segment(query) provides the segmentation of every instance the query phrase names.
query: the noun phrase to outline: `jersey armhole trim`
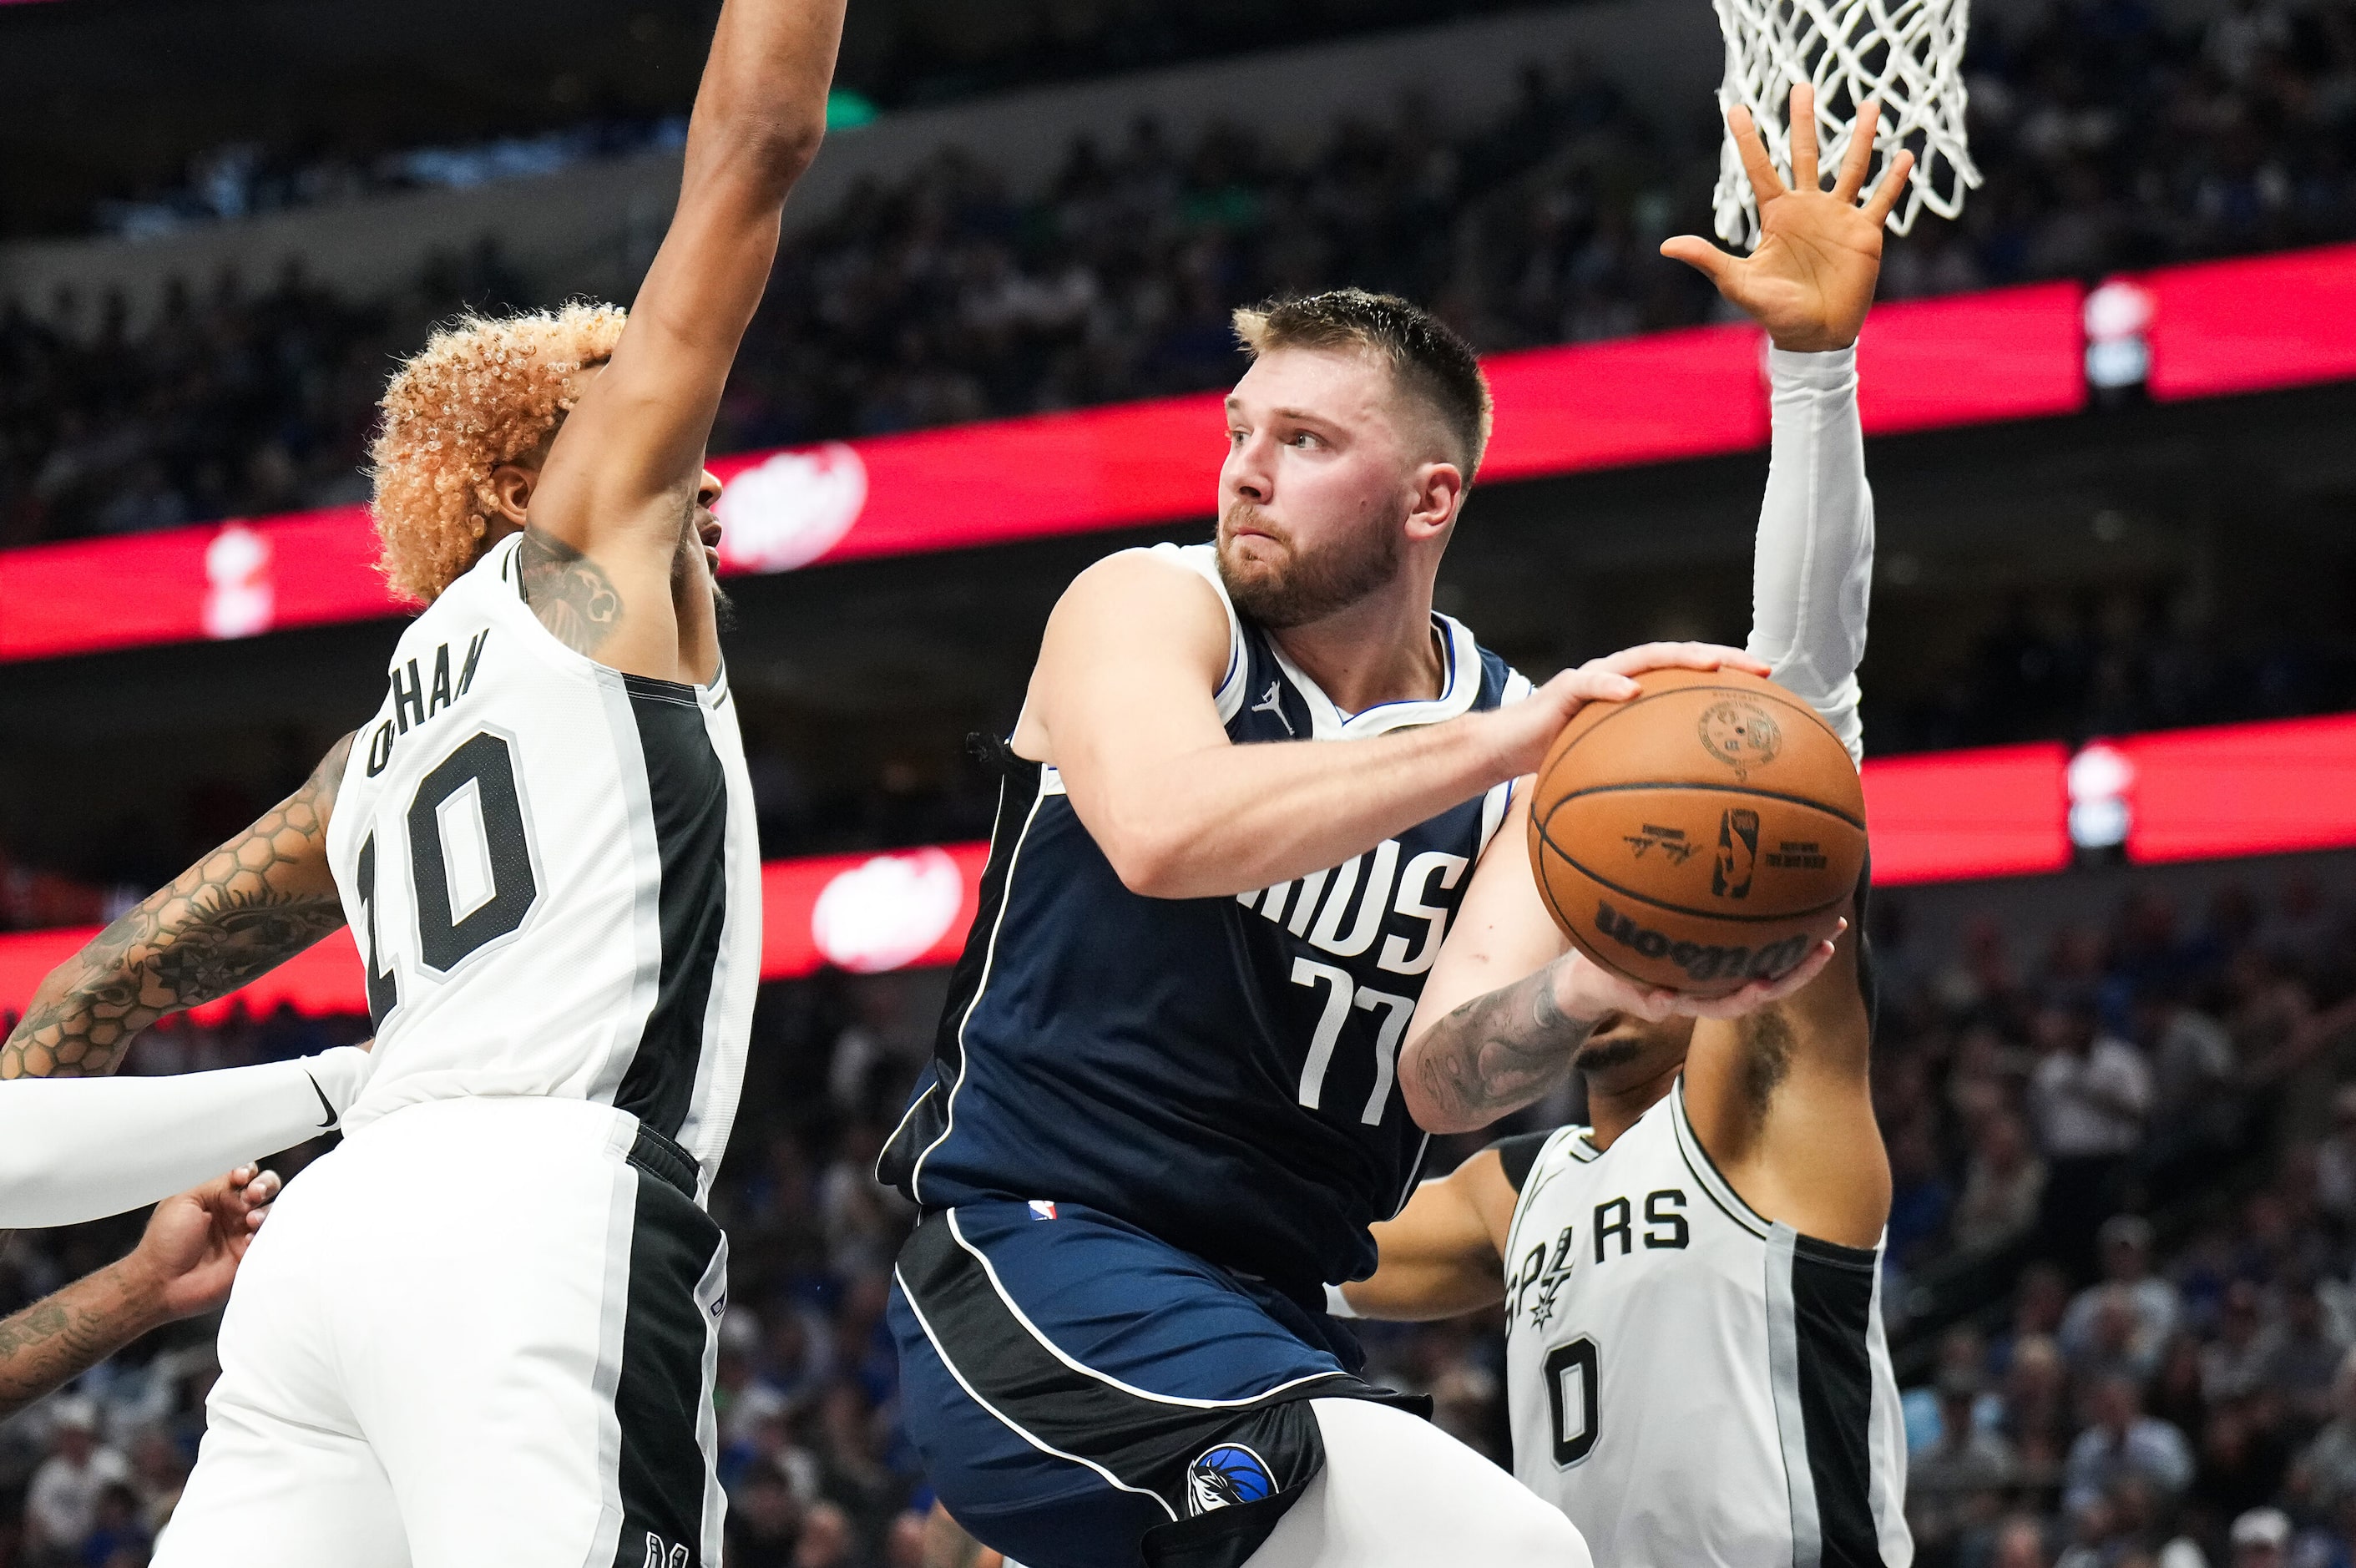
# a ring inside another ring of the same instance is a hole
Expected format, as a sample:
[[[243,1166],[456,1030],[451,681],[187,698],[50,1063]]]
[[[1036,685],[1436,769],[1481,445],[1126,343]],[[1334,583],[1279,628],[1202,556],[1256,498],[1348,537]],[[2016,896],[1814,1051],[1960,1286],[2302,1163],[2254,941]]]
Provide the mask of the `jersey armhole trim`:
[[[1764,1240],[1773,1229],[1772,1223],[1758,1214],[1731,1187],[1702,1144],[1687,1113],[1683,1074],[1681,1072],[1672,1091],[1671,1119],[1681,1157],[1712,1201],[1736,1223]]]
[[[1217,571],[1215,545],[1183,546],[1168,542],[1151,546],[1146,553],[1170,560],[1194,573],[1210,587],[1217,598],[1226,620],[1228,635],[1228,661],[1213,697],[1222,725],[1232,722],[1243,710],[1248,683],[1248,657],[1239,616]]]

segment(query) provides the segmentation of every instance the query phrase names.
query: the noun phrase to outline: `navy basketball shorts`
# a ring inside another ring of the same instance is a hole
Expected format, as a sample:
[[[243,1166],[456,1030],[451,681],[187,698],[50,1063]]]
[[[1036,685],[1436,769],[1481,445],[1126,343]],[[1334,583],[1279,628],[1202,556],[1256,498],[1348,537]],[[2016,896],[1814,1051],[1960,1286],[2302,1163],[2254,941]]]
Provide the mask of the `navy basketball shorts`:
[[[1365,1398],[1428,1412],[1428,1403],[1369,1386],[1353,1374],[1311,1315],[1130,1225],[1079,1206],[1002,1201],[927,1212],[900,1256],[889,1313],[902,1360],[904,1420],[944,1504],[970,1534],[1028,1568],[1234,1568],[1252,1555],[1325,1461],[1311,1399]]]

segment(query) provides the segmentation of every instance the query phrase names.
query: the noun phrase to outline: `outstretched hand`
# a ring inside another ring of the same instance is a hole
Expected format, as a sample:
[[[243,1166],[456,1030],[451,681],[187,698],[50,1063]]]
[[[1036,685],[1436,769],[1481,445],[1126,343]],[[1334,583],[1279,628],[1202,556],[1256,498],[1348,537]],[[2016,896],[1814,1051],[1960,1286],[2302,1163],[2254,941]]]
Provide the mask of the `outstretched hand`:
[[[210,1309],[227,1298],[239,1265],[283,1185],[275,1174],[248,1165],[190,1192],[163,1200],[155,1208],[140,1244],[123,1263],[154,1295],[155,1312],[161,1320],[174,1320]]]
[[[1900,197],[1915,161],[1911,150],[1893,157],[1879,187],[1859,206],[1881,113],[1878,99],[1863,104],[1831,192],[1821,189],[1814,88],[1804,83],[1794,87],[1790,102],[1792,183],[1786,188],[1770,159],[1766,145],[1747,107],[1737,106],[1727,119],[1759,209],[1762,238],[1751,256],[1738,257],[1695,235],[1678,236],[1662,244],[1661,254],[1690,264],[1708,276],[1723,295],[1765,327],[1776,347],[1792,351],[1842,349],[1855,342],[1873,296],[1882,253],[1884,224]]]

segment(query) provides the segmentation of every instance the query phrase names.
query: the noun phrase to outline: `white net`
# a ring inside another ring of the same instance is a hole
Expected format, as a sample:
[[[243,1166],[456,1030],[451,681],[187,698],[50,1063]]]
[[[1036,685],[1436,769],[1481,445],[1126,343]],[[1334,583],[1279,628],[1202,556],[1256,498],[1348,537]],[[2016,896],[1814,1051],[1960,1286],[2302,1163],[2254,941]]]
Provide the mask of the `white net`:
[[[1969,155],[1965,124],[1966,91],[1961,68],[1968,24],[1969,0],[1714,0],[1726,42],[1726,77],[1719,94],[1721,113],[1743,103],[1757,120],[1779,170],[1790,169],[1789,129],[1784,123],[1792,86],[1802,81],[1815,84],[1823,168],[1831,171],[1846,148],[1857,107],[1878,96],[1883,107],[1870,188],[1901,146],[1915,145],[1918,157],[1909,190],[1888,220],[1890,230],[1904,235],[1923,207],[1950,220],[1960,213],[1965,190],[1982,183]],[[1717,231],[1728,244],[1754,249],[1760,234],[1756,204],[1730,137],[1724,141],[1715,201]]]

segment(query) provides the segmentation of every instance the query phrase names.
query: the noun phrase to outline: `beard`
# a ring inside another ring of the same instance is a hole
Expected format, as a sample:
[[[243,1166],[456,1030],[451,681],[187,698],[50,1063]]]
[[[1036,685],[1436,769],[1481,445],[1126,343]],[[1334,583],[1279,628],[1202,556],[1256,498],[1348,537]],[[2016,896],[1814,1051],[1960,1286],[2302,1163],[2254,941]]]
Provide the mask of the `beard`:
[[[1403,544],[1397,528],[1386,529],[1370,541],[1339,543],[1308,554],[1248,501],[1232,501],[1224,515],[1215,553],[1220,577],[1237,608],[1264,628],[1281,630],[1313,622],[1348,608],[1391,583],[1398,574]],[[1230,529],[1247,523],[1280,547],[1284,559],[1275,564],[1242,561],[1231,549]]]
[[[1623,1036],[1584,1046],[1574,1055],[1573,1067],[1582,1073],[1604,1072],[1626,1066],[1637,1059],[1644,1049],[1644,1041]]]

